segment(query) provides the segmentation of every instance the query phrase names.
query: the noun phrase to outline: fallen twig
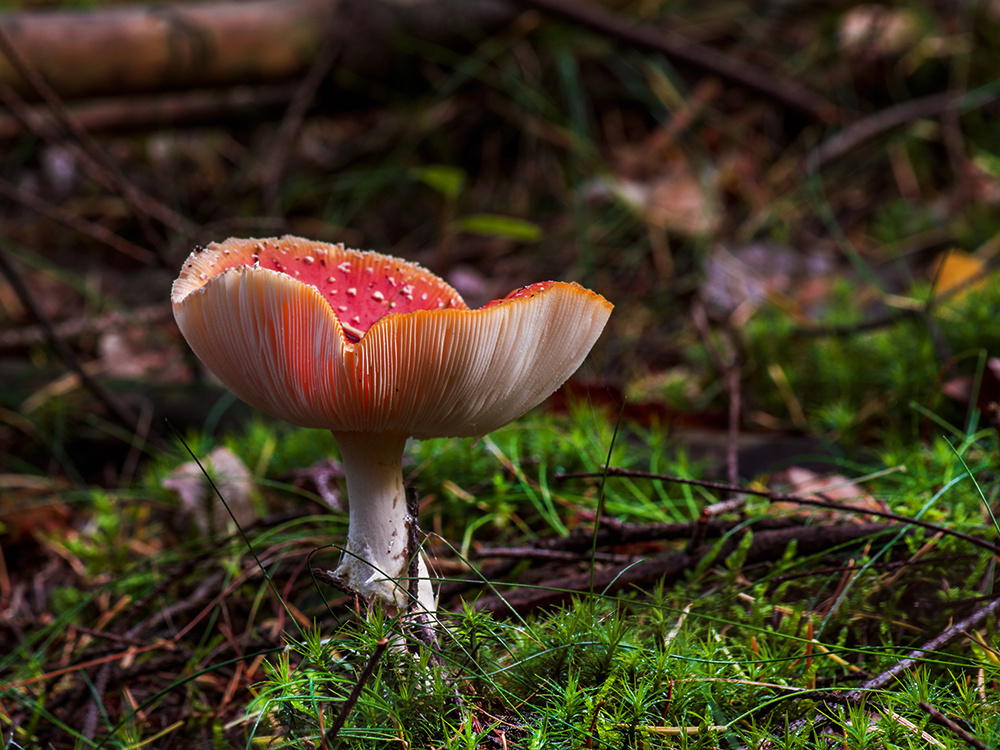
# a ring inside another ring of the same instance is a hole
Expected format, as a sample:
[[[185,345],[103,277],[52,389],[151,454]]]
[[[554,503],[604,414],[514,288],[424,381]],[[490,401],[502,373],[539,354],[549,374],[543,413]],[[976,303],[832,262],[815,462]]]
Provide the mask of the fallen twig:
[[[529,547],[493,548],[480,548],[475,551],[476,557],[481,558],[502,557],[506,558],[574,562],[584,562],[592,560],[600,562],[623,563],[627,564],[636,560],[634,556],[610,553],[592,553],[588,550],[574,551]]]
[[[487,596],[476,601],[475,607],[498,616],[506,616],[513,612],[521,614],[540,608],[560,605],[570,598],[590,589],[592,577],[594,591],[610,594],[632,587],[647,588],[658,581],[675,579],[712,554],[720,560],[736,549],[742,537],[732,537],[720,545],[706,544],[691,551],[686,550],[640,562],[624,568],[617,566],[589,573],[558,578],[530,588],[520,588],[502,596]],[[900,529],[894,524],[844,524],[836,526],[814,526],[755,533],[745,561],[749,564],[778,559],[793,540],[802,554],[812,554],[844,544],[884,533],[898,533]]]
[[[967,97],[960,92],[949,91],[909,101],[876,112],[854,122],[820,144],[806,156],[805,163],[807,171],[813,172],[844,156],[864,143],[888,131],[912,121],[927,117],[942,115],[950,111],[965,107],[968,103]]]
[[[197,123],[216,122],[239,118],[244,120],[268,114],[287,106],[293,95],[293,86],[286,84],[271,84],[253,87],[239,86],[226,90],[206,89],[122,98],[105,98],[67,105],[69,116],[88,132],[160,129],[167,123],[173,126]],[[0,112],[0,142],[13,140],[27,132],[24,122],[16,117]],[[49,110],[31,105],[28,109],[32,120],[42,122],[44,127],[55,128],[56,120]]]
[[[325,740],[329,742],[334,740],[346,721],[348,715],[359,698],[364,687],[384,653],[389,643],[388,639],[383,637],[376,644],[375,649],[360,674],[356,683],[330,728],[325,735]]]
[[[888,669],[864,683],[847,694],[848,698],[858,700],[866,692],[884,689],[897,679],[905,671],[912,667],[922,658],[945,647],[968,631],[975,630],[988,618],[995,616],[1000,612],[1000,597],[977,610],[968,617],[954,624],[943,632],[920,647],[911,651],[909,655]]]
[[[273,215],[277,214],[278,193],[283,171],[289,150],[300,130],[306,113],[322,83],[343,53],[356,15],[356,4],[352,2],[339,2],[333,10],[323,42],[306,75],[297,87],[267,154],[261,159],[260,176],[264,202],[268,212]]]
[[[571,0],[514,0],[520,5],[538,10],[590,28],[634,45],[659,52],[757,91],[820,122],[834,122],[844,118],[840,109],[813,91],[798,83],[780,78],[773,71],[766,71],[746,61],[736,59],[718,51],[689,40],[680,38],[662,29],[626,18],[588,3]]]
[[[14,186],[5,180],[0,179],[0,194],[23,205],[36,212],[98,241],[127,256],[144,263],[151,264],[157,261],[156,254],[121,237],[99,224],[87,220],[32,193]]]
[[[58,334],[52,324],[37,303],[29,288],[8,258],[6,250],[0,247],[0,274],[6,277],[20,302],[43,330],[49,343],[68,368],[73,371],[88,390],[106,407],[116,420],[131,431],[138,431],[140,423],[139,417],[86,371],[74,352]],[[159,446],[164,446],[158,435],[152,434],[147,437]]]
[[[62,101],[45,80],[18,51],[5,27],[0,23],[0,49],[20,75],[27,81],[50,109],[55,118],[69,134],[73,136],[81,148],[82,163],[91,165],[91,174],[108,188],[119,192],[132,209],[148,240],[155,247],[162,247],[164,240],[153,231],[149,218],[155,218],[170,229],[193,237],[198,233],[195,225],[163,204],[139,190],[124,175],[117,164],[109,157],[88,132],[77,123]],[[47,140],[59,142],[59,138],[52,128],[39,128],[39,121],[25,123]],[[5,103],[19,99],[19,112],[28,107],[13,88],[4,84],[2,88]]]
[[[956,722],[925,701],[920,701],[918,705],[936,722],[942,725],[954,734],[977,750],[988,750],[988,746],[956,723]]]
[[[685,522],[636,524],[624,522],[605,515],[596,536],[597,546],[604,547],[683,539],[690,539],[699,525],[703,525],[706,537],[717,538],[747,524],[746,520],[699,519]],[[540,540],[536,543],[539,548],[553,550],[578,551],[591,550],[595,534],[589,529],[577,529],[566,536]],[[755,532],[803,526],[802,520],[777,517],[755,518],[751,526]]]
[[[723,483],[617,468],[609,468],[606,476],[643,478],[701,487],[724,492],[738,492],[765,498],[772,502],[786,502],[877,517],[917,526],[956,537],[996,554],[1000,554],[1000,545],[993,544],[984,539],[952,529],[917,519],[871,508],[857,508],[834,502],[814,499],[796,495],[735,486]],[[593,478],[603,476],[605,472],[579,472],[553,475],[557,479],[582,478]]]

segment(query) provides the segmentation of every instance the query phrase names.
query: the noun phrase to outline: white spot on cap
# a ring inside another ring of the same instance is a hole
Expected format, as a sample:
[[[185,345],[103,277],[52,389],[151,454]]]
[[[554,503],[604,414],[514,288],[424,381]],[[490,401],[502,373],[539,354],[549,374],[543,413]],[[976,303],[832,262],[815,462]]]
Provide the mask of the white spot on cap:
[[[349,288],[348,287],[347,294],[350,296],[356,296],[357,292],[357,289],[353,287]]]
[[[351,318],[351,322],[354,323],[359,324],[360,322],[360,317],[358,316],[353,316],[355,317]]]
[[[427,300],[428,298],[428,294],[426,293],[422,293],[421,296],[421,300]]]
[[[337,308],[339,312],[346,312],[348,308],[347,307],[347,306],[342,305]]]
[[[203,272],[200,275],[200,279],[203,280],[204,280],[207,278],[207,274]]]
[[[372,298],[376,300],[376,301],[380,301],[384,300],[384,296],[382,292],[376,290],[376,291],[372,293]]]
[[[307,255],[303,259],[306,264],[313,264],[315,259],[311,256]]]
[[[394,277],[390,276],[388,276],[387,278],[386,276],[386,281],[391,285],[389,286],[395,287],[396,285],[396,281]]]
[[[331,276],[331,277],[326,278],[328,283],[333,283],[335,282],[335,278]]]
[[[351,268],[350,263],[346,261],[344,261],[336,267],[344,273],[350,272]]]

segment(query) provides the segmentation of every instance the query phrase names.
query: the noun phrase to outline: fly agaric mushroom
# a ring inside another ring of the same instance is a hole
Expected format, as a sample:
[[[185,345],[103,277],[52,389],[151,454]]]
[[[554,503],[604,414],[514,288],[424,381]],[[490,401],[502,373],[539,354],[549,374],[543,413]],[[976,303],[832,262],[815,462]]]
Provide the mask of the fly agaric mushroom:
[[[392,613],[407,605],[407,587],[398,583],[407,571],[408,518],[402,476],[402,460],[406,439],[481,436],[513,420],[548,397],[578,368],[605,326],[613,306],[601,296],[573,283],[546,281],[522,288],[477,310],[470,310],[455,289],[420,266],[395,257],[287,236],[279,239],[231,239],[193,251],[172,288],[171,301],[178,326],[198,358],[236,395],[257,409],[302,427],[331,429],[339,448],[347,482],[349,518],[347,550],[334,575],[370,601],[378,600]],[[430,612],[436,606],[425,563],[419,560],[418,606]]]

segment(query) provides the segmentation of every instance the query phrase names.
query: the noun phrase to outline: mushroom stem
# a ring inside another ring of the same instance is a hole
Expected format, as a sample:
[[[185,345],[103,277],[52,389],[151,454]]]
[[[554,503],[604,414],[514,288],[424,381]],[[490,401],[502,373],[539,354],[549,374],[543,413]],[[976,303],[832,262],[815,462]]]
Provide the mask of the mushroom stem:
[[[388,613],[395,615],[408,605],[408,570],[410,555],[417,553],[407,549],[411,519],[408,513],[402,473],[402,460],[406,439],[406,434],[389,433],[334,432],[346,477],[349,508],[349,528],[346,552],[334,574],[369,601],[380,601]],[[417,608],[432,612],[437,609],[425,562],[421,556],[418,563],[418,582]]]

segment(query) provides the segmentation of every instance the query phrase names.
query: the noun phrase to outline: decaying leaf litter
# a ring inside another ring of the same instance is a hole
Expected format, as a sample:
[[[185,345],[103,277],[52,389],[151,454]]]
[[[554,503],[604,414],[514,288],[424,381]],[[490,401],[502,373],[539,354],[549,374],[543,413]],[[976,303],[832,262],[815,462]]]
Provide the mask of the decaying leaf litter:
[[[342,13],[318,55],[290,81],[247,89],[150,91],[133,107],[128,98],[77,99],[39,82],[1,88],[9,157],[2,168],[2,380],[4,685],[0,727],[6,742],[47,746],[248,741],[251,735],[301,742],[376,741],[495,747],[567,742],[585,746],[721,746],[725,743],[837,741],[846,745],[988,746],[992,736],[992,525],[985,511],[993,500],[996,205],[1000,198],[992,109],[998,20],[991,6],[740,10],[547,3],[509,5],[464,40],[408,36],[395,70],[351,74],[344,30],[369,28],[361,7]],[[167,292],[183,258],[196,242],[287,233],[395,253],[440,273],[474,305],[541,278],[577,280],[616,303],[608,330],[585,367],[545,413],[470,446],[454,441],[408,450],[407,480],[420,494],[424,547],[438,560],[442,609],[463,612],[434,660],[377,651],[377,631],[352,632],[351,602],[309,575],[344,530],[332,439],[263,423],[205,378],[172,325]],[[179,433],[220,483],[254,477],[250,492],[226,488],[245,540],[185,464]],[[3,50],[27,81],[38,68],[3,19]],[[372,678],[399,701],[391,711],[373,704]],[[691,695],[684,686],[719,679],[727,692]],[[714,643],[719,670],[689,674]],[[444,722],[434,730],[419,704],[438,701]],[[796,695],[739,694],[741,681]],[[436,693],[423,678],[437,665],[449,679]],[[151,123],[136,114],[155,106],[178,115]],[[902,678],[920,700],[884,694]],[[341,649],[311,640],[316,637],[340,633]],[[526,616],[525,640],[506,626]],[[296,680],[329,680],[301,693]],[[289,659],[281,634],[300,642]],[[925,648],[947,654],[919,665]]]

